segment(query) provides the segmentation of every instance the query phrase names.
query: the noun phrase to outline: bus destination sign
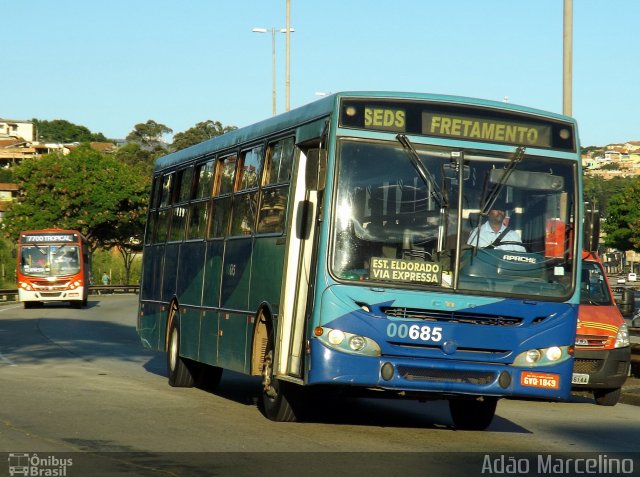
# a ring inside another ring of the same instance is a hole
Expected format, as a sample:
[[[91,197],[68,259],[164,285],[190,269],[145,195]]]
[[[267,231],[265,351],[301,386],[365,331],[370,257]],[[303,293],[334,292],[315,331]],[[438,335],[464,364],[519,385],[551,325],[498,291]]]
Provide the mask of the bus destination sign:
[[[574,128],[572,124],[553,118],[548,118],[511,111],[505,111],[471,105],[447,104],[418,101],[395,101],[364,99],[344,99],[342,103],[340,122],[342,127],[353,128],[473,141],[498,143],[543,148],[553,148],[575,151]]]
[[[21,244],[38,243],[74,243],[79,240],[72,234],[25,234],[21,236]]]
[[[528,124],[521,122],[501,121],[489,119],[422,112],[422,133],[426,135],[495,142],[541,147],[550,147],[550,139],[551,127],[544,125]]]

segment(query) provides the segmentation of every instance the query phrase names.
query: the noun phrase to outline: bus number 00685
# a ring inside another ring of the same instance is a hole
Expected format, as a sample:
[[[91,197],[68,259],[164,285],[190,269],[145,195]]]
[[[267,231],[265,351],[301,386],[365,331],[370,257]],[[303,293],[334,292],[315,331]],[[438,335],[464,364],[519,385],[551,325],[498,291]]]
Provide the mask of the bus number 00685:
[[[435,327],[415,325],[409,325],[402,323],[400,324],[392,323],[387,324],[387,336],[390,338],[408,338],[412,340],[417,340],[438,342],[442,340],[442,327]]]

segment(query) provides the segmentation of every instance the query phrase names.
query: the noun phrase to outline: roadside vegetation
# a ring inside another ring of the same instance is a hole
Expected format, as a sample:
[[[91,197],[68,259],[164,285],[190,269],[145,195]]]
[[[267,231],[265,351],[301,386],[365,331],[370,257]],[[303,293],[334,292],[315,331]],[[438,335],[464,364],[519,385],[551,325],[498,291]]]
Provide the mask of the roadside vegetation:
[[[62,120],[48,121],[34,120],[40,141],[78,142],[68,155],[54,153],[23,161],[2,172],[2,180],[18,184],[18,198],[8,206],[1,226],[4,237],[0,240],[0,288],[15,288],[15,244],[20,231],[49,228],[76,229],[88,238],[92,253],[91,262],[93,282],[97,284],[103,272],[110,274],[112,284],[126,285],[139,283],[142,245],[154,161],[161,156],[235,129],[232,125],[224,127],[220,122],[204,121],[184,132],[174,135],[174,143],[167,143],[163,138],[174,131],[166,126],[151,120],[136,125],[126,139],[126,143],[108,154],[91,147],[91,142],[107,141],[102,134],[93,134],[86,128]]]

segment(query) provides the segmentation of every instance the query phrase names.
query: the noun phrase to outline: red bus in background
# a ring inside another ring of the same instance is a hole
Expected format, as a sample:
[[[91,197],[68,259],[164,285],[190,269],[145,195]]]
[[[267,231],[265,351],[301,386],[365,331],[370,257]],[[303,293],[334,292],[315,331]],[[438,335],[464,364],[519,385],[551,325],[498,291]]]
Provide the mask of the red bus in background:
[[[76,308],[80,308],[87,303],[90,270],[89,261],[89,247],[86,239],[80,232],[73,230],[46,229],[21,232],[18,241],[17,260],[17,277],[19,301],[24,303],[25,309],[41,305],[45,302],[66,301]]]

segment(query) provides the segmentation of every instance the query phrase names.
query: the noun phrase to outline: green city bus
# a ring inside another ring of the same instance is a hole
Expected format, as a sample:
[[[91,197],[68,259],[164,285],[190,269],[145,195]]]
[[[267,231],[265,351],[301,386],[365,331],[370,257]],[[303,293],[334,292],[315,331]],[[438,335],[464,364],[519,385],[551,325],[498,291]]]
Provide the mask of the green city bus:
[[[579,291],[576,287],[582,242],[582,178],[576,122],[572,118],[512,104],[452,96],[385,92],[343,92],[167,155],[156,161],[145,238],[137,330],[144,346],[166,352],[170,386],[218,386],[224,369],[262,378],[261,410],[270,420],[293,421],[322,408],[325,393],[421,399],[447,399],[455,428],[484,429],[490,424],[500,397],[566,401],[570,396]],[[505,210],[501,227],[519,240],[517,247],[495,240],[488,248],[469,238],[474,229],[488,226],[489,211],[499,203]]]

